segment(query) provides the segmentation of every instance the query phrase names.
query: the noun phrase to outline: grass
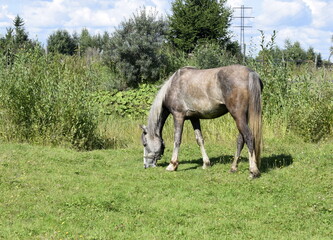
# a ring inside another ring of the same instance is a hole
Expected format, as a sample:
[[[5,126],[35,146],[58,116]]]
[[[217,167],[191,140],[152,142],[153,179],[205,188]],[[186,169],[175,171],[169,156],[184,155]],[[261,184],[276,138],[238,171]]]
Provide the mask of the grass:
[[[157,168],[144,170],[142,164],[142,150],[139,146],[122,149],[79,152],[63,148],[42,147],[25,144],[0,144],[0,239],[259,239],[330,239],[333,234],[333,193],[332,188],[333,146],[332,142],[317,144],[304,143],[292,136],[272,137],[267,134],[263,156],[263,170],[262,177],[252,181],[248,180],[248,166],[246,153],[244,154],[238,172],[234,174],[228,173],[234,151],[234,143],[211,144],[208,139],[207,150],[213,164],[210,169],[202,170],[200,151],[194,142],[185,142],[181,149],[179,172],[165,172],[165,167],[171,156],[171,144],[167,145],[165,155]]]

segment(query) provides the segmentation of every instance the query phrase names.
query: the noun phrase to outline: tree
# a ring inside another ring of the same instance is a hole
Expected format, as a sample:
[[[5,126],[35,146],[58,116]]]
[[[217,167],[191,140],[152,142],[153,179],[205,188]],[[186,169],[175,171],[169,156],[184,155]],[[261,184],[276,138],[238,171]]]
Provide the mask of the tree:
[[[11,27],[7,29],[6,35],[2,38],[0,38],[0,54],[5,55],[7,58],[8,64],[13,63],[15,54],[19,51],[25,51],[29,49],[33,49],[38,46],[40,50],[41,48],[37,41],[32,41],[29,37],[29,36],[24,27],[25,24],[23,19],[18,15],[17,15],[13,21],[14,28]]]
[[[78,51],[80,55],[91,55],[92,52],[99,54],[103,51],[107,44],[110,38],[107,32],[106,31],[102,37],[99,33],[95,35],[91,35],[88,30],[89,29],[83,28],[80,35],[77,35],[76,37],[78,44]]]
[[[83,28],[79,37],[78,38],[78,45],[79,49],[78,50],[80,54],[84,54],[89,47],[93,47],[93,39],[88,30],[89,29]]]
[[[31,42],[29,41],[28,34],[25,30],[24,25],[25,24],[23,19],[18,15],[17,15],[13,22],[14,23],[15,31],[15,36],[14,41],[16,46],[20,46],[21,47],[25,45],[26,44],[30,44]]]
[[[168,35],[169,42],[176,47],[186,52],[192,52],[196,45],[203,42],[209,42],[216,41],[221,47],[226,47],[230,40],[230,35],[228,29],[230,25],[231,17],[232,13],[230,9],[225,6],[226,0],[175,0],[172,4],[172,11],[173,13],[169,18],[170,29]]]
[[[307,57],[307,60],[315,62],[316,60],[316,54],[313,47],[309,47],[309,48],[306,53]]]
[[[307,59],[307,54],[305,50],[301,47],[300,42],[297,41],[293,43],[289,40],[286,40],[285,42],[285,46],[284,55],[286,60],[293,61],[298,63],[302,63],[303,61]]]
[[[318,53],[316,61],[316,67],[322,67],[323,63],[323,62],[322,58],[321,53]]]
[[[50,35],[47,41],[47,46],[48,52],[58,53],[70,55],[74,55],[75,52],[77,47],[77,44],[74,38],[70,35],[68,31],[64,30],[57,30],[57,31]]]
[[[36,44],[31,40],[30,41],[28,34],[25,30],[24,26],[25,24],[23,18],[21,18],[18,14],[13,21],[14,28],[8,28],[5,37],[0,39],[1,40],[0,42],[2,49],[6,49],[10,48],[11,52],[15,52],[19,49],[32,47]]]
[[[111,59],[107,62],[113,62],[118,70],[124,77],[128,86],[135,86],[142,82],[154,82],[160,79],[161,70],[164,65],[164,55],[160,50],[162,45],[165,41],[165,37],[167,29],[167,22],[154,11],[147,12],[145,8],[143,8],[126,21],[121,22],[119,27],[112,35],[109,44],[108,55]]]

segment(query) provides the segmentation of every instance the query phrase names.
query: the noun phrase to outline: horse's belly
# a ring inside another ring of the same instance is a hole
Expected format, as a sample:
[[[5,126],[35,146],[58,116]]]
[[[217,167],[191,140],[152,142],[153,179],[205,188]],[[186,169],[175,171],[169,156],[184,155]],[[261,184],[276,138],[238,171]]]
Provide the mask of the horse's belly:
[[[186,112],[186,116],[190,118],[193,117],[195,117],[203,119],[210,119],[219,117],[229,112],[224,104],[220,104],[218,105],[210,108],[202,109],[190,109]]]

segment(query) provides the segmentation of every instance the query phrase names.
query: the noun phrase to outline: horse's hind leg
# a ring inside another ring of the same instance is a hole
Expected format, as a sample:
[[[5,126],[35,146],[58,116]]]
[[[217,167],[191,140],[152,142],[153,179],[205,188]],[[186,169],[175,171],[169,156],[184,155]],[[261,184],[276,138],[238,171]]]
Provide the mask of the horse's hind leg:
[[[246,120],[246,114],[245,114],[237,116],[233,115],[233,116],[236,121],[237,127],[241,135],[243,136],[244,140],[248,147],[249,155],[249,162],[250,168],[249,166],[250,174],[250,178],[256,178],[260,176],[260,172],[256,163],[256,158],[254,148],[254,141],[253,136],[250,130]]]
[[[240,159],[240,155],[242,150],[244,146],[244,139],[242,135],[242,134],[239,133],[237,140],[237,149],[235,155],[234,160],[232,164],[230,172],[236,172],[238,169],[238,164]]]
[[[210,161],[208,156],[205,150],[204,145],[204,141],[201,130],[200,121],[199,119],[191,119],[191,122],[195,133],[196,139],[197,142],[200,148],[203,159],[203,169],[205,169],[210,166]]]

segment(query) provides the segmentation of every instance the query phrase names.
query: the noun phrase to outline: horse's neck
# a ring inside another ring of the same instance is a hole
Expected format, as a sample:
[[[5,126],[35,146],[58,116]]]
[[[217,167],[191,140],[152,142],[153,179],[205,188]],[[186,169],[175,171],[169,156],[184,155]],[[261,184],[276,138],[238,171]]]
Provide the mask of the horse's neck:
[[[149,115],[148,124],[148,131],[152,136],[156,135],[162,138],[162,130],[165,122],[169,114],[169,111],[164,108],[163,105],[164,100],[166,95],[167,95],[172,79],[175,74],[162,86],[162,87],[157,94],[151,108]]]
[[[162,131],[166,120],[169,114],[168,113],[164,108],[162,108],[157,116],[150,115],[148,122],[148,131],[150,135],[155,136],[162,138]]]

